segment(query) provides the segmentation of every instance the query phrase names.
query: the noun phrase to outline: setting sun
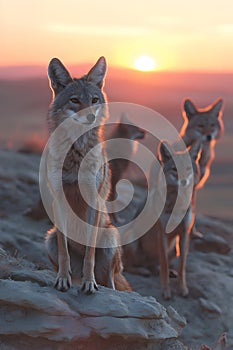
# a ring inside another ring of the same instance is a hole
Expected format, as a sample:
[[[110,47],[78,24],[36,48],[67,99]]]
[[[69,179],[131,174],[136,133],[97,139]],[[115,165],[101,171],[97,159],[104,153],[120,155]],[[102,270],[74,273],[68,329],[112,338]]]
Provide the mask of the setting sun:
[[[143,55],[137,58],[134,63],[134,68],[141,71],[153,71],[157,67],[157,63],[156,62],[152,57]]]

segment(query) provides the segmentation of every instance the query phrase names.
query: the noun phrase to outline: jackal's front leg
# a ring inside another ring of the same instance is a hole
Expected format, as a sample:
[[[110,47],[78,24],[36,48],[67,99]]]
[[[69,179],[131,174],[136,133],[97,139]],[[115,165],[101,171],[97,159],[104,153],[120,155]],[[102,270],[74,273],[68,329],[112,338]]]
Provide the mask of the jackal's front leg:
[[[95,278],[94,272],[95,262],[95,248],[93,247],[86,247],[84,262],[83,270],[83,274],[81,290],[85,293],[88,294],[93,294],[98,288]]]
[[[189,292],[186,281],[186,264],[189,247],[189,234],[187,229],[184,233],[184,234],[180,239],[180,259],[179,276],[179,280],[180,292],[183,297],[187,297],[189,293]]]
[[[169,280],[169,270],[168,251],[168,246],[167,237],[166,237],[164,232],[160,231],[162,232],[159,232],[159,246],[160,252],[159,256],[160,260],[160,280],[162,288],[162,294],[164,299],[167,300],[171,299],[171,292]]]
[[[88,217],[87,236],[87,240],[86,244],[87,244],[85,253],[83,269],[83,274],[81,290],[85,293],[87,294],[91,294],[95,292],[98,288],[95,278],[94,272],[95,262],[95,248],[98,228],[100,219],[100,215],[99,211],[94,209],[94,208],[89,207],[88,210]]]
[[[71,276],[70,257],[68,251],[67,243],[67,239],[65,235],[58,230],[57,231],[57,236],[58,256],[58,271],[54,286],[57,289],[64,292],[68,290],[71,286],[72,285]]]

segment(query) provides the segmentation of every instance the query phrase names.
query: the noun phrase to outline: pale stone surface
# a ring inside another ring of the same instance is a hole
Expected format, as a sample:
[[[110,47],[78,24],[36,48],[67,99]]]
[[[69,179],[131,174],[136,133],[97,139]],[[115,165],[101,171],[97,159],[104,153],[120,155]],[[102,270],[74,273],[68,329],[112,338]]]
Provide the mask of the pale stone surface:
[[[183,350],[183,346],[177,339],[185,324],[184,320],[171,307],[167,310],[152,297],[144,297],[134,292],[120,292],[101,287],[96,294],[87,296],[79,293],[77,286],[72,287],[67,293],[60,292],[53,288],[55,275],[47,258],[44,245],[44,234],[52,225],[47,221],[34,221],[22,214],[27,207],[37,202],[38,194],[38,172],[39,157],[4,151],[0,151],[1,164],[5,164],[0,170],[0,196],[5,200],[0,202],[0,334],[0,349],[7,350],[52,350],[97,349],[126,350],[130,349],[141,350],[159,350],[166,349],[169,341],[169,348]]]
[[[38,345],[42,341],[39,349],[44,349],[43,342],[47,342],[52,349],[54,341],[59,345],[59,349],[69,349],[72,344],[80,349],[88,342],[92,347],[99,342],[104,347],[119,344],[119,349],[126,349],[125,344],[132,346],[137,345],[139,349],[147,349],[149,345],[153,345],[152,349],[159,349],[165,340],[169,340],[176,345],[176,340],[186,322],[171,307],[167,310],[152,297],[143,297],[134,292],[121,292],[101,287],[96,294],[88,296],[79,293],[74,286],[66,293],[59,292],[51,286],[41,286],[41,279],[42,271],[35,271],[32,263],[29,264],[9,256],[2,248],[0,254],[0,264],[6,272],[7,268],[14,273],[7,279],[0,279],[0,340],[6,345],[10,342],[14,349],[34,349],[35,338]],[[44,269],[44,278],[50,282],[54,278],[54,274]],[[33,277],[30,282],[30,271]],[[13,280],[13,276],[17,276],[17,280]]]
[[[190,294],[186,300],[177,294],[177,280],[172,278],[173,299],[166,303],[161,297],[159,276],[142,277],[137,275],[126,274],[134,290],[147,298],[134,293],[121,293],[102,288],[95,296],[84,296],[77,293],[77,285],[67,293],[57,292],[53,287],[55,276],[47,257],[44,247],[44,234],[52,225],[46,220],[35,221],[21,214],[29,207],[37,203],[39,197],[38,186],[38,177],[39,157],[0,150],[0,248],[0,288],[0,350],[7,350],[64,350],[97,350],[126,350],[130,349],[139,350],[184,350],[182,343],[194,350],[200,349],[201,344],[214,344],[222,332],[227,332],[227,349],[233,348],[233,292],[233,236],[232,223],[219,220],[215,218],[197,217],[197,228],[206,235],[202,241],[198,239],[191,241],[187,264],[187,278]],[[204,251],[196,247],[197,241],[201,245],[207,246],[208,251]],[[187,322],[184,328],[183,316]],[[213,243],[208,246],[208,241]]]

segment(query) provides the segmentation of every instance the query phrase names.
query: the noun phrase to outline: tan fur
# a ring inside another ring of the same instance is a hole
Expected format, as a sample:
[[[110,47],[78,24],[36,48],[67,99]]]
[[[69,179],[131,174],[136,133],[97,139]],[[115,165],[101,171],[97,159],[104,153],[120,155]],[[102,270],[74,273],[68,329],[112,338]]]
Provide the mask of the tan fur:
[[[97,288],[97,283],[113,288],[118,287],[122,290],[130,290],[129,284],[121,274],[122,270],[121,253],[119,235],[117,229],[112,226],[108,215],[104,213],[105,209],[104,201],[99,201],[95,193],[96,186],[100,197],[106,200],[109,194],[109,186],[110,176],[106,160],[105,151],[101,143],[103,132],[103,124],[107,117],[107,109],[106,105],[100,113],[98,108],[94,108],[95,103],[101,104],[106,102],[102,89],[106,68],[105,58],[101,57],[87,75],[79,79],[71,78],[70,74],[58,59],[53,59],[49,66],[49,77],[54,96],[48,115],[49,128],[51,132],[64,120],[75,114],[80,125],[88,122],[92,123],[84,112],[76,114],[88,107],[94,117],[100,119],[100,127],[93,128],[80,137],[69,150],[64,161],[62,178],[63,182],[63,189],[67,200],[76,215],[91,225],[88,229],[78,226],[78,230],[86,235],[86,246],[80,244],[67,237],[56,228],[47,234],[46,245],[50,259],[58,271],[55,287],[63,292],[71,286],[71,270],[79,280],[82,274],[82,284],[81,289],[86,293],[94,293]],[[102,146],[95,149],[85,162],[78,181],[78,175],[81,162],[87,159],[86,155],[97,143]],[[80,190],[80,186],[85,189],[89,202],[96,206],[97,210],[89,207],[83,198]],[[96,242],[105,244],[117,248],[95,248]],[[64,146],[57,139],[55,154],[59,153],[59,149]],[[99,242],[98,229],[100,227],[107,230],[102,234]],[[55,206],[54,217],[57,209],[59,215],[65,215]],[[101,164],[105,164],[98,173],[96,178],[96,171],[100,169]],[[68,224],[69,217],[64,217]]]
[[[195,186],[199,180],[200,173],[196,162],[200,148],[200,143],[196,142],[189,151],[193,167],[192,171],[194,179],[192,202],[190,204],[180,224],[177,226],[173,232],[166,234],[165,228],[177,198],[178,182],[176,179],[176,171],[174,171],[174,157],[178,157],[182,159],[183,155],[182,153],[172,153],[172,159],[169,151],[165,149],[164,144],[161,144],[160,151],[161,162],[167,183],[167,199],[163,211],[159,220],[158,234],[158,238],[160,254],[159,256],[160,262],[160,277],[163,290],[163,295],[165,299],[171,299],[171,292],[169,284],[169,254],[174,248],[177,235],[179,238],[180,263],[179,270],[179,286],[181,295],[185,297],[189,293],[186,281],[186,262],[189,246],[189,237],[195,218]],[[190,170],[187,170],[187,175],[184,174],[184,182],[189,176]],[[181,199],[180,209],[182,212],[182,201]]]
[[[201,142],[201,149],[199,157],[200,175],[200,180],[196,187],[198,189],[202,188],[207,180],[210,174],[211,165],[215,157],[215,145],[217,141],[221,136],[222,132],[223,134],[224,127],[222,119],[222,107],[223,103],[222,99],[219,99],[212,104],[204,108],[197,108],[191,100],[185,99],[183,107],[183,111],[184,123],[181,129],[180,134],[187,147],[190,147],[194,142],[199,141]],[[197,231],[195,224],[192,230],[192,237],[203,237],[203,234]]]
[[[128,147],[123,151],[127,159],[120,158],[112,159],[109,163],[110,173],[111,171],[110,182],[109,196],[108,200],[114,200],[116,197],[116,185],[123,175],[127,169],[131,158],[135,150],[135,140],[139,140],[144,138],[145,132],[141,129],[129,121],[125,114],[122,114],[120,121],[109,131],[108,127],[102,130],[102,136],[103,140],[109,140],[119,138],[124,138],[129,140]],[[48,217],[43,205],[41,198],[36,205],[28,209],[25,213],[25,215],[29,216],[35,220],[39,220]],[[106,146],[106,154],[108,159],[113,155],[111,146]],[[118,217],[113,212],[110,216],[113,223],[115,223],[118,221]],[[65,161],[68,162],[68,159]]]
[[[178,277],[179,275],[179,284],[181,295],[185,297],[188,295],[188,289],[186,281],[186,262],[189,246],[189,237],[195,217],[195,185],[193,189],[193,197],[188,210],[182,208],[182,199],[180,205],[180,210],[184,212],[184,216],[182,220],[175,230],[170,233],[166,233],[165,229],[173,209],[177,197],[178,183],[177,173],[174,166],[174,157],[180,157],[181,161],[184,153],[180,152],[176,153],[172,152],[172,156],[166,148],[164,142],[160,146],[160,158],[163,172],[164,172],[167,184],[167,197],[165,205],[159,219],[152,229],[142,237],[139,239],[141,254],[147,258],[147,265],[143,266],[150,268],[153,263],[155,268],[159,260],[160,267],[160,277],[163,296],[166,300],[171,298],[171,291],[169,283],[169,265],[170,257],[174,254],[176,239],[177,235],[179,237],[180,263]],[[184,181],[193,171],[194,177],[194,186],[199,180],[199,176],[200,176],[198,164],[196,162],[200,148],[200,143],[196,142],[189,151],[192,160],[193,168],[184,173]],[[155,188],[157,188],[155,200],[159,200],[160,192],[160,188],[159,183],[155,183]],[[149,180],[153,182],[153,179]],[[167,145],[170,149],[172,148]]]

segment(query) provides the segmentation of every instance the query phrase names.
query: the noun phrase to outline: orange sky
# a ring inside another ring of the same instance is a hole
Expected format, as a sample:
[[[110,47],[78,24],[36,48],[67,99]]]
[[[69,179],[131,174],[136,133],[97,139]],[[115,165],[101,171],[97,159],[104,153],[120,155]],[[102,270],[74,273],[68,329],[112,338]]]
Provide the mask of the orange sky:
[[[47,64],[52,57],[57,56],[67,64],[83,62],[95,62],[100,55],[106,56],[108,64],[132,68],[135,60],[139,56],[145,54],[152,56],[157,62],[159,70],[233,71],[233,0],[198,0],[194,1],[180,0],[166,0],[162,1],[148,0],[118,0],[113,2],[104,0],[0,0],[0,17],[1,45],[0,66],[34,64]]]

